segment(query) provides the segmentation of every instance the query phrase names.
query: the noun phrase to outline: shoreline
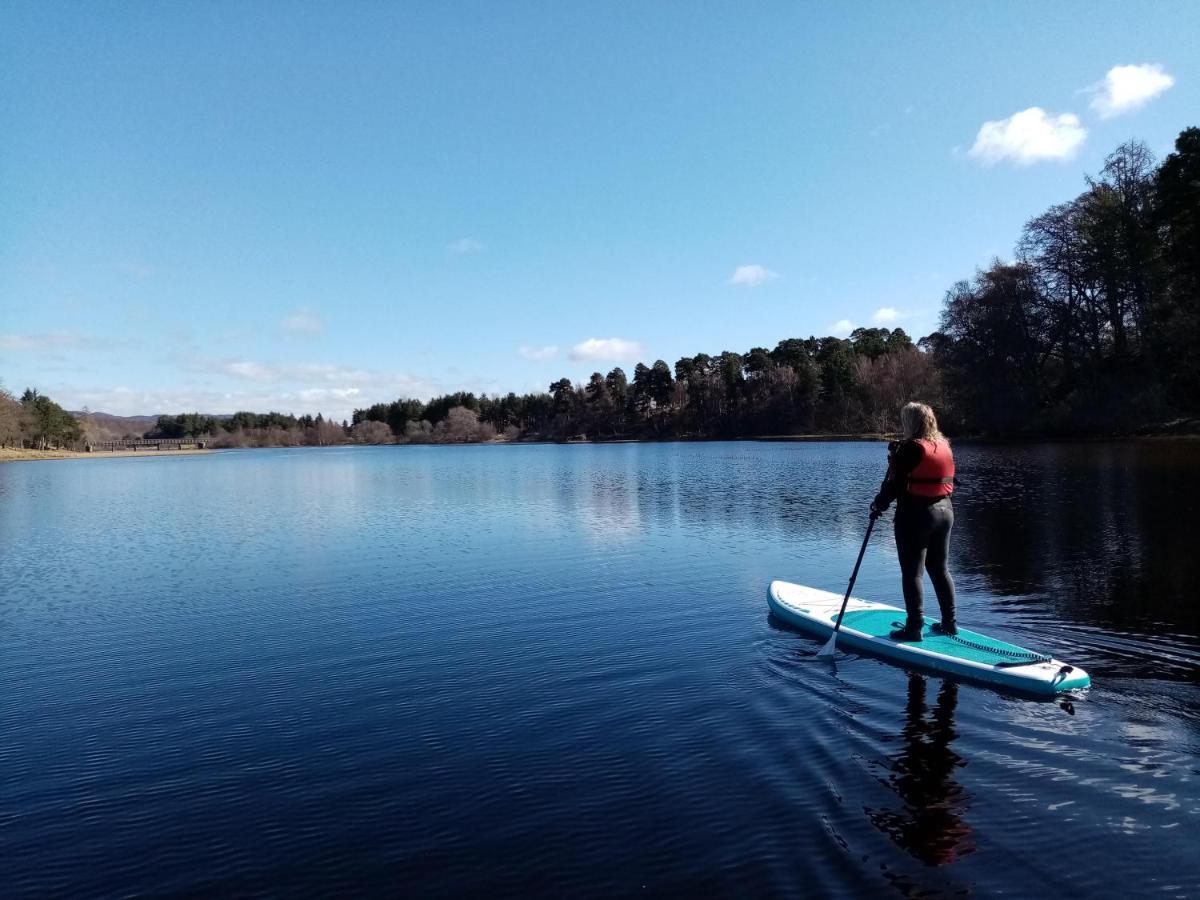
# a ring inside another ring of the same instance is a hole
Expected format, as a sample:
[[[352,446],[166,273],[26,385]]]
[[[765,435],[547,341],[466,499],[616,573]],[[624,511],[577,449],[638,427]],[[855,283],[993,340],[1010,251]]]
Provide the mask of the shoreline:
[[[902,439],[900,434],[861,433],[857,434],[821,434],[708,437],[687,436],[683,437],[592,439],[583,441],[570,439],[562,440],[545,439],[541,440],[494,441],[479,443],[544,444],[594,444],[661,443],[748,442],[781,443],[796,442],[885,442]],[[1010,436],[978,435],[949,436],[950,441],[955,444],[1045,444],[1078,443],[1183,442],[1200,440],[1200,433],[1151,433],[1144,434],[1082,435],[1014,435]]]
[[[7,462],[83,459],[123,458],[155,458],[173,456],[208,454],[217,451],[206,449],[170,450],[143,450],[99,451],[41,450],[9,448],[0,448],[0,463]]]
[[[225,451],[284,449],[300,450],[339,447],[392,446],[392,447],[583,445],[742,442],[781,443],[881,443],[899,439],[899,435],[864,433],[860,434],[820,434],[725,437],[698,437],[694,436],[657,438],[565,439],[499,440],[445,443],[337,444],[171,450],[157,450],[85,451],[0,448],[0,463],[8,462],[121,458],[156,458],[212,454]],[[1163,434],[1092,436],[967,436],[952,438],[954,444],[1028,445],[1118,443],[1185,443],[1200,441],[1200,434],[1185,433]]]

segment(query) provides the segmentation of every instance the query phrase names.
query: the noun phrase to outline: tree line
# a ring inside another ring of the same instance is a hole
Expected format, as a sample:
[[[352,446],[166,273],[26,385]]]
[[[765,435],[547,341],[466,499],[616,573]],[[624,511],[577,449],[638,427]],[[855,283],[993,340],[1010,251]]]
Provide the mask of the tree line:
[[[55,402],[33,389],[27,389],[19,399],[0,385],[0,448],[19,447],[32,447],[38,449],[67,446],[76,443],[82,436],[82,429],[77,419]]]
[[[888,429],[897,407],[911,395],[937,399],[940,388],[930,355],[919,350],[902,329],[860,328],[849,336],[783,340],[773,349],[753,348],[745,353],[700,354],[678,360],[673,369],[661,360],[636,366],[630,379],[621,367],[593,375],[585,385],[559,378],[544,392],[495,396],[458,391],[425,401],[407,398],[355,410],[351,419],[341,423],[319,416],[241,411],[225,417],[192,413],[159,416],[154,427],[139,435],[115,434],[84,412],[77,418],[33,390],[18,404],[18,424],[7,437],[28,446],[73,446],[125,437],[156,439],[198,438],[214,448],[319,445],[350,443],[471,443],[502,439],[625,439],[739,436]],[[37,419],[30,412],[44,407],[58,412]],[[0,440],[5,440],[3,411],[0,407]]]
[[[279,413],[161,416],[146,438],[208,437],[211,446],[281,446],[347,443],[463,443],[503,439],[614,439],[723,438],[811,433],[882,433],[896,430],[899,407],[915,398],[934,405],[948,430],[962,434],[1093,434],[1127,432],[1197,415],[1200,403],[1200,218],[1200,127],[1180,133],[1173,152],[1158,165],[1144,144],[1134,141],[1119,146],[1077,197],[1028,220],[1010,261],[997,260],[945,294],[938,330],[914,342],[902,328],[858,328],[847,337],[787,338],[771,349],[759,347],[636,364],[631,376],[621,367],[594,373],[582,384],[559,378],[544,392],[490,396],[458,391],[425,401],[407,397],[354,410],[349,422]],[[35,391],[27,390],[20,400],[0,391],[0,443],[63,444],[84,439],[87,426]]]
[[[515,437],[615,439],[784,435],[792,433],[886,431],[901,400],[915,394],[936,399],[940,390],[931,358],[917,348],[903,329],[859,328],[847,338],[832,337],[782,340],[775,347],[680,358],[672,367],[662,360],[635,365],[631,379],[622,367],[592,374],[586,383],[577,384],[565,377],[550,384],[548,392],[491,396],[461,392],[436,398],[428,403],[406,398],[353,411],[352,428],[371,422],[385,426],[390,434],[378,431],[381,438],[409,442],[486,439],[497,434]]]
[[[228,416],[201,415],[197,413],[159,416],[156,425],[144,434],[147,439],[204,438],[207,446],[215,448],[290,446],[316,446],[346,443],[349,439],[349,429],[347,424],[324,418],[323,414],[298,416],[277,412],[259,413],[240,411]]]
[[[940,330],[922,341],[941,374],[949,407],[961,428],[986,432],[1096,433],[1127,430],[1196,414],[1200,401],[1200,204],[1200,128],[1189,128],[1179,135],[1173,152],[1158,166],[1144,143],[1130,142],[1119,147],[1077,198],[1050,208],[1026,223],[1012,262],[997,261],[951,289],[945,299]]]
[[[216,448],[286,446],[340,444],[359,438],[347,422],[338,423],[318,415],[297,416],[275,412],[266,413],[240,412],[227,416],[214,416],[195,413],[159,416],[151,430],[138,429],[116,417],[96,416],[86,411],[73,414],[35,389],[27,389],[19,399],[0,385],[0,448],[65,449],[78,450],[99,442],[149,439],[203,439],[208,446]]]

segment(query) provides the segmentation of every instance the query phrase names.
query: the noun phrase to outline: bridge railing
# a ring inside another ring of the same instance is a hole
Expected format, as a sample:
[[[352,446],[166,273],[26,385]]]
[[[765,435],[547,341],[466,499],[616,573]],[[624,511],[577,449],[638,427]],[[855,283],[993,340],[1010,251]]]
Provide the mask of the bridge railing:
[[[179,439],[147,439],[104,441],[91,442],[85,445],[85,451],[90,452],[147,451],[197,449],[206,449],[206,439],[186,438]]]

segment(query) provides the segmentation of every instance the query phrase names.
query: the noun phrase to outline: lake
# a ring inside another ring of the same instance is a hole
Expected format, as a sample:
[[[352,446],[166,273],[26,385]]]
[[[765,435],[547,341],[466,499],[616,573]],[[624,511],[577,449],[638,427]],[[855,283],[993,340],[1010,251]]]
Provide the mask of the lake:
[[[961,480],[952,555],[962,624],[1085,666],[1095,686],[1077,697],[1039,702],[841,652],[833,665],[813,658],[820,644],[770,618],[764,592],[774,577],[844,592],[886,458],[882,443],[741,443],[379,447],[238,451],[188,457],[18,463],[0,466],[0,888],[5,897],[153,894],[459,895],[1194,896],[1200,893],[1200,542],[1200,442],[957,447]],[[900,604],[890,511],[869,545],[855,595]]]

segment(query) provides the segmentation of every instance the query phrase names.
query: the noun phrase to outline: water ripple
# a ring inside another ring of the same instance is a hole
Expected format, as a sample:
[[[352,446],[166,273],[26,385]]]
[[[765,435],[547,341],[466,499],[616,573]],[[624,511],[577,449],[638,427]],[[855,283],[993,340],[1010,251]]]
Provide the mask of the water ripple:
[[[777,577],[840,590],[861,539],[864,501],[880,474],[878,445],[734,443],[577,447],[365,448],[219,454],[205,458],[0,466],[0,879],[5,896],[244,895],[690,895],[1111,896],[1133,884],[1147,896],[1200,894],[1193,835],[1200,806],[1195,758],[1200,754],[1200,625],[1190,600],[1198,556],[1152,512],[1167,498],[1200,490],[1200,460],[1163,447],[959,448],[972,487],[960,499],[954,549],[964,621],[1088,667],[1096,686],[1071,699],[1041,703],[913,672],[843,650],[834,664],[813,658],[818,644],[770,620],[762,592]],[[898,576],[889,536],[878,534],[863,565],[858,594],[895,602]]]

